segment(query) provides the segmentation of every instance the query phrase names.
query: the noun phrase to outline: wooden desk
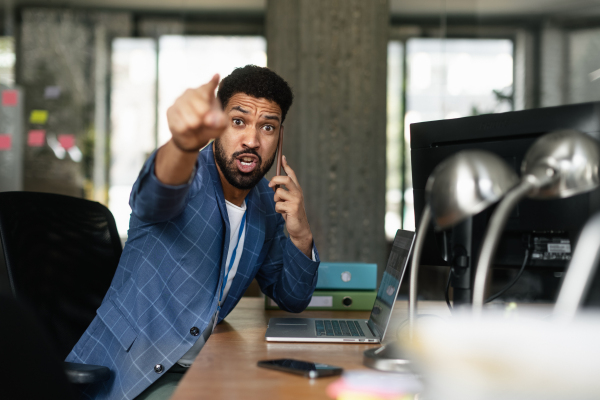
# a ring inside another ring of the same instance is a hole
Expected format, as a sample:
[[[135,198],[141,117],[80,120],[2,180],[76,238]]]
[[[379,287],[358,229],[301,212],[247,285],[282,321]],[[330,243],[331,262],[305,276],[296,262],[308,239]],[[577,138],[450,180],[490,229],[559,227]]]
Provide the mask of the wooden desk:
[[[256,363],[260,360],[284,358],[292,358],[341,366],[345,369],[368,369],[362,365],[364,351],[379,345],[357,344],[292,343],[280,343],[266,342],[264,338],[268,321],[270,317],[302,316],[302,317],[368,319],[370,312],[342,311],[306,311],[300,314],[292,314],[277,310],[264,311],[264,300],[259,298],[243,298],[230,315],[222,323],[218,325],[195,361],[180,383],[171,400],[200,399],[281,399],[329,399],[325,391],[327,386],[339,377],[309,379],[291,374],[257,367]],[[441,315],[450,315],[446,307],[438,302],[421,302],[419,308],[421,312],[431,312]],[[397,302],[392,320],[397,323],[407,317],[407,302]]]

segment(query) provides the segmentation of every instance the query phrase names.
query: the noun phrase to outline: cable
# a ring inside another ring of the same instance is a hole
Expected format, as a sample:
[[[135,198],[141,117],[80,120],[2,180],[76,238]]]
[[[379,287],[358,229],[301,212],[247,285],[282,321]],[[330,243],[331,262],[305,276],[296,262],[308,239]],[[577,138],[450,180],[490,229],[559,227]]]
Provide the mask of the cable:
[[[452,274],[453,276],[453,268],[450,268],[448,279],[445,290],[445,299],[448,307],[451,312],[452,312],[453,308],[450,302],[449,297],[449,290]]]
[[[524,269],[528,261],[530,253],[528,248],[525,252],[525,257],[522,265],[521,268],[518,273],[512,281],[508,283],[505,287],[496,294],[492,296],[485,300],[485,304],[492,301],[499,297],[503,294],[515,284],[519,279],[524,271]]]

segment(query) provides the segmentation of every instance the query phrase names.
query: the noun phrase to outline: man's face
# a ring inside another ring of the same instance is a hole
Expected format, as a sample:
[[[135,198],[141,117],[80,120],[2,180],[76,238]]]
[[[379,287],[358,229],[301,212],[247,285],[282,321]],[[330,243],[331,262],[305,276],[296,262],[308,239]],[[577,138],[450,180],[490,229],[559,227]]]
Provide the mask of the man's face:
[[[215,159],[220,170],[228,183],[238,189],[247,190],[255,186],[269,170],[274,162],[282,116],[281,108],[274,102],[261,98],[257,98],[238,92],[231,97],[225,110],[228,124],[224,132],[215,142]]]

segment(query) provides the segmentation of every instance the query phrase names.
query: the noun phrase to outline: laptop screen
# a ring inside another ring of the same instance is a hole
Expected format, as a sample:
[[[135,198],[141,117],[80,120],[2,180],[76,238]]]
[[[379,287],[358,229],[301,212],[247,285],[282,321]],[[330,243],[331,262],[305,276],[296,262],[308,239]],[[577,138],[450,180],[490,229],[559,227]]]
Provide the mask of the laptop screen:
[[[371,327],[371,329],[376,328],[376,332],[381,335],[382,341],[388,325],[395,300],[407,266],[413,244],[415,233],[410,231],[398,230],[395,237],[390,255],[380,284],[375,302],[368,323]]]

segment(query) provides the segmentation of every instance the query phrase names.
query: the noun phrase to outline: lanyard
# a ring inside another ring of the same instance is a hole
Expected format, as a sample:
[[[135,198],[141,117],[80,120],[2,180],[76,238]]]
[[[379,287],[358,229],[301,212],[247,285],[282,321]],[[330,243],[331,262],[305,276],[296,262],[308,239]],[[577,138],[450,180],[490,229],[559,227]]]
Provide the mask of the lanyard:
[[[243,232],[245,228],[246,212],[244,212],[240,226],[239,230],[238,239],[235,247],[232,253],[228,269],[222,284],[219,299],[219,310],[221,303],[223,297],[224,289],[227,283],[228,276],[234,264],[236,256],[237,249]]]

